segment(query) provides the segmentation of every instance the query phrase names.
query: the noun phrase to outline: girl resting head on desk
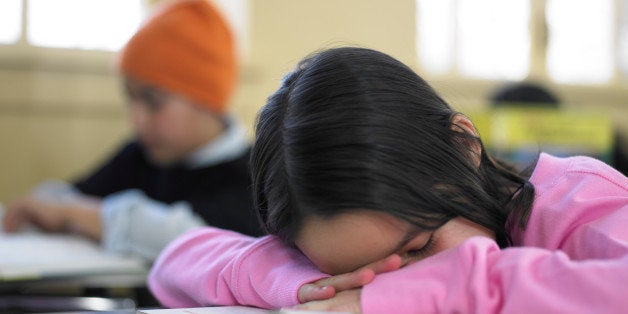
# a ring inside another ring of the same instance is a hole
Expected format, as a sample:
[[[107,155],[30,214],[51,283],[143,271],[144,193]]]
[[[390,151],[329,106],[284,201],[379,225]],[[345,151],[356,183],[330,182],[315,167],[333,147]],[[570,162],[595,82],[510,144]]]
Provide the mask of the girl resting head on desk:
[[[201,228],[183,235],[164,250],[151,271],[149,285],[156,296],[165,306],[180,307],[241,304],[269,308],[293,306],[302,303],[299,308],[375,313],[447,312],[484,313],[520,311],[615,312],[628,307],[625,287],[628,277],[628,179],[610,167],[588,157],[557,158],[543,153],[529,172],[520,172],[489,155],[470,119],[454,110],[422,79],[402,63],[383,53],[363,48],[337,48],[316,53],[300,62],[260,111],[252,157],[252,171],[256,206],[261,222],[270,235],[258,239],[211,227]]]

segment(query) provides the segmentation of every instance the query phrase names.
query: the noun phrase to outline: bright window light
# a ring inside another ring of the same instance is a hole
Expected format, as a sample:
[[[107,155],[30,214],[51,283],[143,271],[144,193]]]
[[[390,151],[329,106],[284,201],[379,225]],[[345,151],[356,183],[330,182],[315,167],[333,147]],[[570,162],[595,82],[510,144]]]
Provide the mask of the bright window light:
[[[491,79],[500,79],[517,80],[524,79],[528,73],[530,49],[529,24],[530,20],[530,5],[529,0],[458,0],[457,23],[457,60],[460,71],[463,75]]]
[[[445,73],[451,70],[453,66],[455,55],[455,11],[454,0],[417,0],[416,4],[417,30],[416,49],[419,55],[420,62],[425,69],[431,72],[440,74]]]
[[[22,20],[22,0],[2,0],[0,3],[0,44],[12,44],[17,42],[21,36]]]
[[[28,0],[27,25],[27,39],[29,43],[38,46],[65,48],[109,50],[113,51],[120,49],[138,28],[144,16],[143,0]]]
[[[621,12],[620,19],[621,23],[619,32],[618,45],[618,58],[619,66],[624,76],[628,76],[628,0],[623,0],[621,4]]]
[[[229,21],[231,27],[236,39],[237,48],[241,56],[245,57],[248,52],[248,9],[247,0],[214,0],[215,5],[220,8],[224,15],[225,19]]]
[[[550,77],[559,83],[577,83],[581,84],[594,83],[603,83],[609,80],[613,74],[614,59],[613,44],[613,33],[615,17],[613,12],[614,4],[612,0],[548,0],[546,10],[549,38],[547,57],[547,66]]]

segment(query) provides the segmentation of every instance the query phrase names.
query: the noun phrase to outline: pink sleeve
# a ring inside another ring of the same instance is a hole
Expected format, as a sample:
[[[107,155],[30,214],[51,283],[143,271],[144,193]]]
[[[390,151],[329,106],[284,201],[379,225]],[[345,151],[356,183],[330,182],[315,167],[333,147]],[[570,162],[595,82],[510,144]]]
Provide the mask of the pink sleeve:
[[[459,246],[395,272],[378,275],[372,283],[364,287],[361,298],[363,313],[405,313],[419,311],[423,313],[549,313],[612,313],[625,312],[628,307],[628,179],[601,162],[582,157],[562,159],[541,155],[542,166],[532,179],[538,194],[525,232],[516,232],[513,241],[521,246],[500,250],[494,241],[487,238],[471,238]]]
[[[148,284],[155,297],[166,307],[189,307],[213,305],[247,305],[265,308],[279,308],[298,304],[297,294],[299,286],[328,276],[321,273],[299,251],[286,247],[277,237],[269,236],[261,238],[253,238],[238,233],[210,227],[204,227],[187,233],[179,237],[164,250],[156,261],[149,275]]]
[[[572,261],[563,251],[553,251],[537,248],[512,248],[500,250],[494,241],[487,238],[476,237],[465,241],[462,245],[397,271],[380,275],[370,284],[364,287],[361,298],[363,313],[480,313],[592,313],[619,313],[628,308],[628,254],[616,259],[602,260]]]
[[[628,179],[618,172],[602,162],[587,157],[576,157],[565,159],[542,157],[544,162],[540,170],[536,171],[531,180],[536,190],[534,204],[526,230],[516,229],[512,233],[513,242],[518,246],[532,246],[545,248],[551,250],[562,250],[572,259],[577,260],[617,258],[628,254]]]

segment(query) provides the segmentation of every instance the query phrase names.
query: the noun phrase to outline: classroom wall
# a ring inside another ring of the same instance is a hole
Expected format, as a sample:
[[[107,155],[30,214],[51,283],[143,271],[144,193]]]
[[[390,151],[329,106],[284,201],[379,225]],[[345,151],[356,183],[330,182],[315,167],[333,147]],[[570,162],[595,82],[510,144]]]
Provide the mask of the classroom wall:
[[[23,47],[0,47],[0,91],[0,202],[7,203],[25,193],[36,183],[47,178],[66,179],[75,177],[104,157],[120,140],[128,131],[124,106],[118,87],[118,81],[112,74],[109,67],[110,53],[92,55],[88,58],[80,54],[49,49],[27,49]]]
[[[301,58],[320,49],[346,45],[354,45],[368,47],[375,47],[400,59],[409,64],[415,64],[414,43],[414,1],[395,1],[394,5],[382,0],[312,0],[300,1],[278,0],[266,0],[264,1],[250,1],[250,50],[244,75],[244,84],[236,99],[236,107],[242,115],[249,126],[253,125],[257,109],[264,103],[266,98],[278,87],[282,76],[294,67]]]
[[[104,52],[87,54],[68,50],[36,49],[22,43],[9,47],[0,47],[0,104],[0,202],[7,203],[25,193],[36,183],[46,178],[70,179],[85,172],[102,160],[130,134],[124,102],[115,73],[112,69],[113,54]],[[415,29],[414,0],[397,0],[393,2],[384,0],[264,0],[249,1],[250,21],[248,56],[243,60],[239,87],[232,102],[234,111],[249,129],[251,135],[256,113],[268,95],[278,87],[281,78],[302,57],[321,48],[345,45],[355,45],[374,48],[390,54],[420,71],[414,47]],[[600,87],[552,86],[558,92],[565,103],[570,107],[600,110],[611,113],[622,132],[628,134],[622,118],[628,116],[628,84]],[[489,93],[500,82],[486,81],[472,81],[450,76],[436,77],[427,75],[426,79],[455,107],[463,111],[481,110]]]

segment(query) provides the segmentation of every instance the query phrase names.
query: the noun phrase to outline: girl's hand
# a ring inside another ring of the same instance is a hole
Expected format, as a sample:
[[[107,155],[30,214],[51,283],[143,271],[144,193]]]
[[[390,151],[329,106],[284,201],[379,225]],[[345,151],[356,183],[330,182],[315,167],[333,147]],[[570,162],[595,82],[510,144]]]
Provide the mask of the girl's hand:
[[[293,309],[319,311],[334,311],[338,312],[361,313],[361,306],[360,302],[361,288],[343,291],[338,293],[332,298],[326,300],[314,301],[295,306]]]
[[[312,301],[329,299],[343,291],[354,290],[361,291],[357,289],[371,282],[377,274],[393,271],[399,269],[402,265],[402,260],[400,256],[395,253],[383,259],[369,264],[349,273],[337,275],[319,280],[315,282],[309,283],[301,286],[298,292],[298,298],[299,302],[304,303]]]

